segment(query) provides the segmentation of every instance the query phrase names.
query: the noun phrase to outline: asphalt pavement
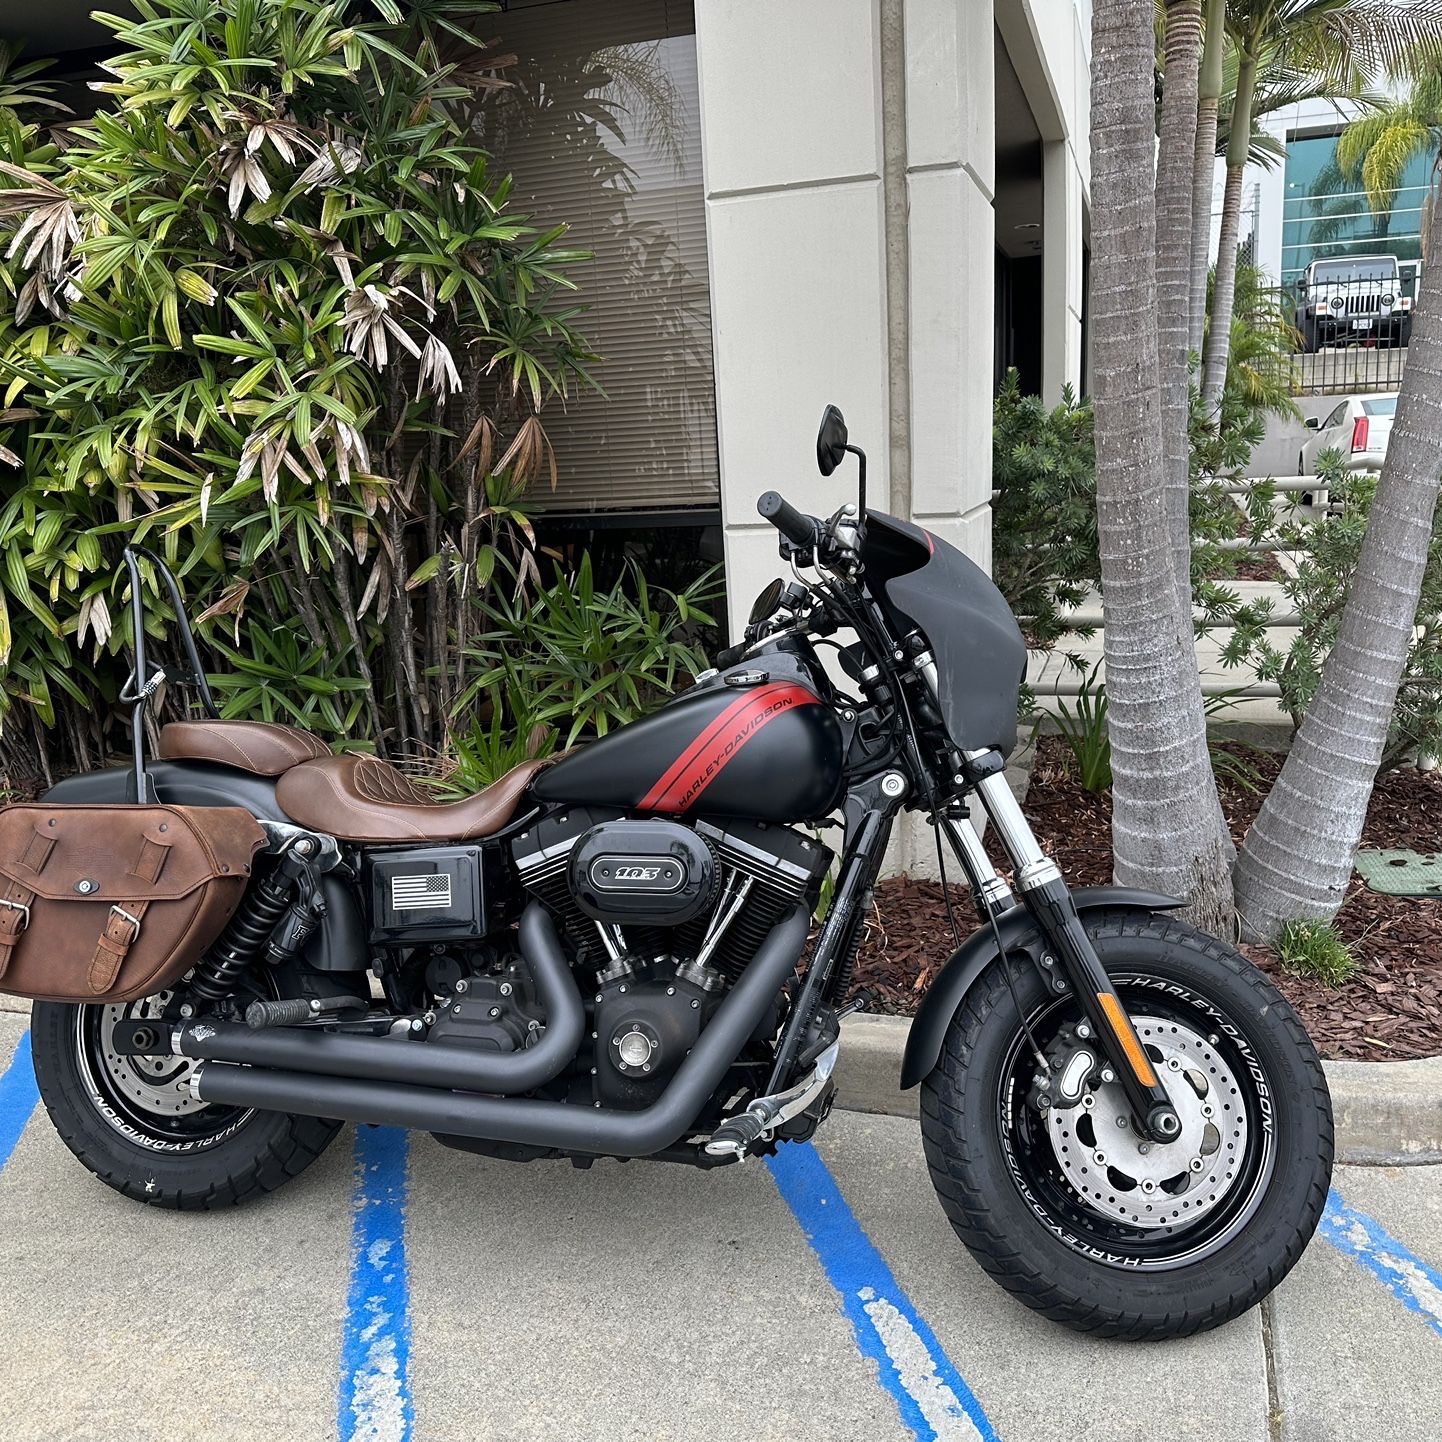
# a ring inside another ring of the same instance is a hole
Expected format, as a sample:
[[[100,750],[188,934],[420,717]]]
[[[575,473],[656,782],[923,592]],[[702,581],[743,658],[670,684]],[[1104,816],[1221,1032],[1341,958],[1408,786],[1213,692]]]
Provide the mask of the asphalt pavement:
[[[132,1438],[472,1442],[488,1439],[957,1439],[1254,1442],[1434,1442],[1442,1433],[1442,1168],[1340,1168],[1322,1232],[1268,1305],[1207,1336],[1155,1346],[1082,1339],[1032,1314],[994,1287],[955,1240],[932,1195],[913,1119],[836,1112],[812,1147],[787,1149],[777,1161],[705,1173],[656,1164],[503,1164],[446,1151],[426,1137],[348,1127],[322,1160],[291,1186],[248,1208],[200,1215],[153,1211],[112,1193],[78,1167],[35,1105],[22,1016],[0,1016],[0,1333],[6,1340],[5,1441]]]

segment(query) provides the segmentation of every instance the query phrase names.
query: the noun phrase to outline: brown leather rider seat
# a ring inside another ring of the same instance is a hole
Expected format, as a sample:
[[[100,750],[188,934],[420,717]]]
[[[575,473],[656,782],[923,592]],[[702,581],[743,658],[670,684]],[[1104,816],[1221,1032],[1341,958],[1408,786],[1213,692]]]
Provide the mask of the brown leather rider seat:
[[[451,803],[439,802],[387,762],[369,755],[331,755],[293,767],[282,776],[276,792],[281,809],[297,824],[348,841],[368,843],[451,842],[472,840],[497,832],[510,821],[531,778],[547,763],[531,760],[516,767],[473,796]]]
[[[162,727],[159,740],[160,759],[205,761],[229,766],[264,776],[277,776],[302,763],[330,755],[329,749],[323,741],[300,729],[276,723],[208,719],[204,720],[172,722]]]

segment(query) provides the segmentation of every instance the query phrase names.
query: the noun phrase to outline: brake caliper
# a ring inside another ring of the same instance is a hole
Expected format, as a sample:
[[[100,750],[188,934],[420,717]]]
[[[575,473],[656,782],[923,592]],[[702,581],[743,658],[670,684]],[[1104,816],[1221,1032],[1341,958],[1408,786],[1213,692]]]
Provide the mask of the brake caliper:
[[[1036,1112],[1045,1113],[1053,1108],[1070,1109],[1080,1103],[1092,1078],[1105,1066],[1105,1059],[1089,1024],[1085,1020],[1064,1025],[1044,1050],[1047,1071],[1036,1073],[1028,1097],[1028,1103]]]

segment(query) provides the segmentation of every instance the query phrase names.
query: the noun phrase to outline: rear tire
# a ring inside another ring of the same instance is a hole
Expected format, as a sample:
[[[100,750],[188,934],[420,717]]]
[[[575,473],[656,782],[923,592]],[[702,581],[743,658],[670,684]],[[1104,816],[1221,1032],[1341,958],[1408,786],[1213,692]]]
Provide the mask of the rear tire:
[[[67,1147],[98,1179],[127,1196],[150,1205],[181,1210],[208,1210],[239,1204],[279,1188],[309,1167],[336,1136],[341,1123],[277,1113],[215,1107],[189,1099],[182,1073],[191,1067],[181,1059],[137,1067],[105,1050],[106,1013],[122,1011],[140,1016],[141,1002],[126,1008],[39,1002],[33,1008],[31,1034],[36,1080],[51,1121]]]
[[[1130,1132],[1107,1112],[1099,1086],[1090,1111],[1043,1117],[1024,1101],[1033,1071],[1001,964],[994,962],[972,988],[950,1025],[937,1066],[921,1087],[922,1133],[932,1180],[951,1225],[976,1260],[999,1284],[1028,1306],[1078,1331],[1134,1340],[1161,1340],[1217,1327],[1261,1301],[1295,1264],[1317,1226],[1328,1192],[1334,1150],[1330,1100],[1319,1059],[1296,1014],[1261,972],[1228,946],[1177,920],[1119,911],[1085,918],[1087,932],[1132,1014],[1159,1014],[1165,1022],[1149,1034],[1177,1033],[1213,1061],[1212,1115],[1227,1114],[1216,1164],[1182,1153],[1179,1167],[1207,1171],[1191,1201],[1184,1201],[1190,1181],[1149,1185],[1150,1201],[1180,1219],[1183,1204],[1205,1209],[1171,1225],[1132,1226],[1103,1201],[1140,1211],[1147,1197],[1123,1194],[1121,1165]],[[1010,964],[1017,995],[1044,1049],[1075,1003],[1050,997],[1032,965],[1014,956]],[[1073,1177],[1104,1145],[1110,1155],[1087,1176],[1099,1189],[1091,1201],[1069,1179],[1051,1128],[1064,1128],[1075,1149],[1067,1159]],[[1096,1120],[1097,1131],[1076,1142],[1084,1114]],[[1181,1073],[1163,1072],[1172,1087],[1185,1085]]]

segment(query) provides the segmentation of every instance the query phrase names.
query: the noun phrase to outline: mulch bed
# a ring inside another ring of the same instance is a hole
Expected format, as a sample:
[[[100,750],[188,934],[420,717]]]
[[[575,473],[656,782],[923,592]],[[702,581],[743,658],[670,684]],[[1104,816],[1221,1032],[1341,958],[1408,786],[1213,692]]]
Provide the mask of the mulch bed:
[[[1273,553],[1261,553],[1241,560],[1236,564],[1235,579],[1250,581],[1284,581],[1286,574]]]
[[[1371,891],[1354,875],[1352,887],[1335,923],[1361,965],[1358,976],[1336,990],[1290,972],[1267,947],[1243,946],[1243,950],[1271,976],[1299,1013],[1324,1057],[1393,1061],[1442,1054],[1442,900],[1385,896]],[[858,963],[857,982],[872,988],[878,1012],[911,1014],[933,973],[953,948],[940,885],[903,877],[880,884],[870,930]],[[1110,796],[1089,794],[1078,783],[1069,754],[1059,737],[1042,737],[1025,810],[1039,838],[1073,885],[1107,884],[1111,879]],[[1399,768],[1378,779],[1361,842],[1366,847],[1410,847],[1420,851],[1442,850],[1442,774]],[[1236,743],[1226,746],[1253,766],[1261,779],[1255,792],[1228,778],[1221,786],[1223,807],[1236,840],[1242,840],[1284,758]],[[967,890],[952,887],[953,908],[963,936],[980,923]]]

